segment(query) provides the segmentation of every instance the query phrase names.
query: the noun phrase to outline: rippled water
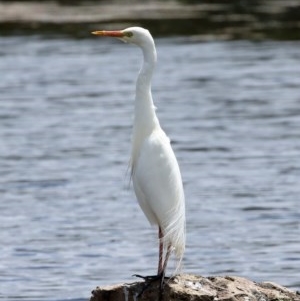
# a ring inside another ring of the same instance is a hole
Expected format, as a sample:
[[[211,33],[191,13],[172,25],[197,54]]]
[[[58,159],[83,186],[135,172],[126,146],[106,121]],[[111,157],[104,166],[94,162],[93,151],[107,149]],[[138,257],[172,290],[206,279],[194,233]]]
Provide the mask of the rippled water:
[[[141,58],[138,50],[133,47],[106,39],[75,40],[45,39],[38,37],[0,38],[0,142],[0,211],[1,217],[0,246],[0,300],[86,300],[94,286],[133,280],[132,273],[154,274],[157,263],[156,229],[151,228],[137,204],[129,183],[128,166],[135,80]],[[299,204],[300,186],[300,42],[288,43],[213,42],[201,43],[187,39],[157,39],[159,63],[153,84],[153,92],[161,124],[170,136],[181,167],[185,188],[187,212],[187,244],[183,272],[206,275],[229,274],[245,276],[257,281],[274,281],[295,289],[300,289],[300,208]]]

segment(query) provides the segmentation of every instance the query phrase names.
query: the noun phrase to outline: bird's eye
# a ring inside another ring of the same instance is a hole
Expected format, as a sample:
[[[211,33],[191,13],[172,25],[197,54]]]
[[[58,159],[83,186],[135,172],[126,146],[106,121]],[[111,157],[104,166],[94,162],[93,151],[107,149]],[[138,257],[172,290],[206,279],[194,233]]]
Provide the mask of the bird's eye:
[[[131,32],[125,32],[125,36],[128,37],[132,37],[133,35],[133,33]]]

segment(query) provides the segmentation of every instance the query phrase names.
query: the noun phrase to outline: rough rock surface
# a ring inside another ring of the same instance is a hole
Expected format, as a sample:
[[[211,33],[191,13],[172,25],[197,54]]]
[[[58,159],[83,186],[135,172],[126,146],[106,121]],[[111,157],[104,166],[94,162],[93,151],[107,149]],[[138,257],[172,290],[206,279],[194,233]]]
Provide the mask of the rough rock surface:
[[[300,301],[300,296],[299,292],[294,292],[286,288],[271,282],[256,283],[250,280],[241,277],[231,276],[225,276],[205,277],[193,275],[180,275],[167,280],[160,300],[159,287],[159,281],[154,282],[139,296],[145,284],[144,282],[137,282],[112,286],[98,287],[92,291],[92,296],[89,301],[152,301],[156,300],[167,301],[246,301]]]

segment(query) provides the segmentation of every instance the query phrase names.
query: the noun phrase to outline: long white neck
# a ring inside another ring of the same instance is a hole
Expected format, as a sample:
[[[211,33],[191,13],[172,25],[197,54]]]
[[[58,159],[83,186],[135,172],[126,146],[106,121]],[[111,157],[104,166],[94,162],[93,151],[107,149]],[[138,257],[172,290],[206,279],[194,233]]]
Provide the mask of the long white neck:
[[[157,59],[155,46],[154,41],[149,40],[143,45],[141,47],[143,54],[144,61],[141,69],[138,76],[136,84],[135,109],[134,116],[133,137],[132,161],[136,156],[136,152],[145,138],[150,135],[155,128],[159,127],[159,122],[155,113],[155,108],[153,102],[151,91],[151,82],[152,76],[156,63],[156,59]]]
[[[144,132],[147,133],[151,132],[158,122],[155,112],[155,108],[153,102],[151,91],[151,84],[152,76],[156,63],[156,51],[154,43],[148,43],[142,48],[143,54],[144,59],[143,64],[138,76],[136,84],[135,108],[134,121],[134,127],[137,127]]]

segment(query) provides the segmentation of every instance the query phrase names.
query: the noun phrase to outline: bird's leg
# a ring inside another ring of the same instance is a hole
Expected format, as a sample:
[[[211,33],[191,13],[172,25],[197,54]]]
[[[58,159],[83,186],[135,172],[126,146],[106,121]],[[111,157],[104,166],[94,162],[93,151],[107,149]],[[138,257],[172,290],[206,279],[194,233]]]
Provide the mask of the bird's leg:
[[[167,250],[164,262],[163,264],[162,273],[165,274],[166,269],[169,257],[170,257],[171,253],[171,245],[169,245],[167,249]]]
[[[168,245],[164,260],[163,259],[163,241],[162,243],[163,234],[161,229],[159,226],[159,257],[158,276],[159,281],[160,279],[159,296],[159,301],[162,300],[163,297],[164,285],[165,274],[168,260],[170,256],[171,252],[171,245]]]
[[[162,242],[163,234],[161,229],[159,226],[159,258],[158,271],[157,275],[159,280],[160,278],[161,282],[161,286],[162,286],[165,276],[166,269],[169,257],[170,257],[171,253],[171,245],[168,246],[166,254],[164,260],[163,259],[163,240]]]
[[[165,275],[167,264],[169,258],[171,253],[171,245],[169,245],[167,249],[167,250],[163,264],[162,270],[160,274],[159,273],[161,282],[160,284],[160,288],[163,289],[164,279],[166,278]]]
[[[159,255],[158,268],[157,275],[151,276],[143,276],[136,274],[132,275],[143,279],[147,282],[151,281],[155,281],[159,279],[161,279],[164,274],[163,272],[165,267],[164,265],[163,254],[163,243],[162,239],[163,237],[163,233],[161,227],[159,227],[158,235],[159,241]]]
[[[157,275],[161,275],[161,274],[163,271],[163,239],[162,241],[163,235],[161,227],[159,227],[158,235],[159,241],[159,253],[158,270]]]
[[[144,291],[150,287],[152,283],[159,280],[160,281],[159,290],[159,300],[162,300],[163,288],[163,284],[165,277],[165,272],[167,264],[171,251],[171,246],[168,247],[167,252],[165,258],[163,258],[163,242],[162,237],[163,239],[163,233],[161,227],[159,227],[158,235],[159,241],[159,253],[158,270],[157,275],[153,276],[143,276],[135,274],[134,276],[144,279],[145,283],[145,285],[142,290],[139,294],[138,296],[142,295]]]
[[[160,280],[159,293],[159,301],[163,300],[164,285],[165,275],[167,264],[169,258],[171,253],[171,245],[168,245],[167,251],[162,265],[162,269],[159,273],[158,276]]]

